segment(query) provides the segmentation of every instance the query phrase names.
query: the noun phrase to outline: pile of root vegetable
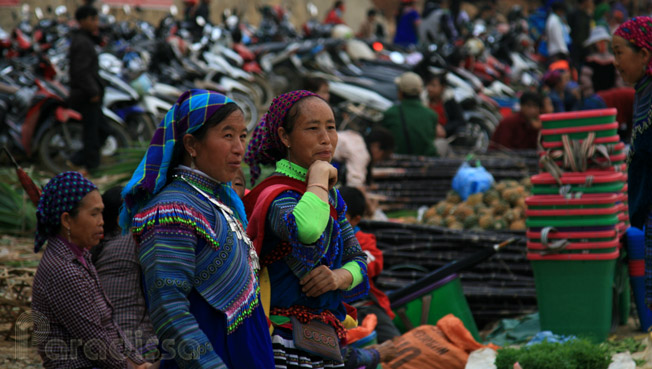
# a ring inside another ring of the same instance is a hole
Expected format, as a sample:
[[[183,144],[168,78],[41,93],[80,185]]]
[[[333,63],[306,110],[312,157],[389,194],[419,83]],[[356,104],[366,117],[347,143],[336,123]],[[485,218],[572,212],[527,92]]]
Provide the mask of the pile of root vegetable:
[[[525,178],[520,181],[512,180],[503,180],[496,183],[486,192],[470,195],[464,202],[455,191],[450,191],[445,199],[430,207],[423,215],[422,223],[430,225],[442,226],[453,229],[487,230],[504,231],[502,230],[521,231],[526,230],[525,219],[525,212],[526,208],[525,199],[530,195],[531,185],[529,178]]]

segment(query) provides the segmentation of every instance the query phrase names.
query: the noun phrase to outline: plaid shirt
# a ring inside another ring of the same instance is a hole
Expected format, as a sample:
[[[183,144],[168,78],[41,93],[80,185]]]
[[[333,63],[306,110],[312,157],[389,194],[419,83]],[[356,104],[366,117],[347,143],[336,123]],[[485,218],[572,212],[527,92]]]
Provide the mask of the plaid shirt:
[[[156,348],[157,340],[148,312],[141,285],[141,278],[142,274],[138,258],[136,244],[131,234],[122,235],[119,231],[107,236],[95,263],[96,268],[104,291],[114,307],[113,320],[122,330],[135,347],[140,349],[143,354],[148,351]]]
[[[88,367],[111,368],[125,368],[127,364],[125,355],[138,364],[145,362],[136,352],[112,319],[112,306],[103,291],[96,270],[91,262],[89,251],[84,251],[83,256],[88,267],[82,265],[65,241],[57,235],[50,238],[34,279],[32,298],[32,305],[34,316],[34,336],[45,368],[75,368]]]

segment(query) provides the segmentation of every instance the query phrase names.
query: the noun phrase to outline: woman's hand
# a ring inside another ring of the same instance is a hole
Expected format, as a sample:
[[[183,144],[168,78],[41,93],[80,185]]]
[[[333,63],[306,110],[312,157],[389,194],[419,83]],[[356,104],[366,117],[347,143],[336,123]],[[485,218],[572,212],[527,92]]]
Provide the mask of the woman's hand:
[[[306,178],[307,185],[313,184],[326,186],[330,190],[337,182],[338,177],[337,174],[337,169],[327,162],[321,160],[317,160],[311,164],[308,170]]]
[[[302,290],[308,297],[317,297],[326,292],[341,289],[347,289],[353,281],[353,277],[349,271],[342,269],[331,270],[327,266],[321,265],[307,274],[300,282],[302,286]]]

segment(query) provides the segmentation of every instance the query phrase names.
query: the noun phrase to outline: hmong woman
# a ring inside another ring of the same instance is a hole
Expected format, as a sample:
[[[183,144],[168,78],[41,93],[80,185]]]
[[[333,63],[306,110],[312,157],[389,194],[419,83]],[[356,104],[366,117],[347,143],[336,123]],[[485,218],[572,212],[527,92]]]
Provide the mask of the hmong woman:
[[[652,100],[652,17],[635,17],[621,24],[614,34],[612,42],[615,59],[615,66],[626,84],[633,85],[636,90],[634,104],[633,125],[630,150],[628,157],[628,189],[629,211],[631,225],[645,230],[645,248],[646,300],[648,306],[652,306],[652,166],[650,165],[652,156]]]
[[[252,190],[243,200],[251,221],[247,231],[255,245],[264,268],[260,280],[268,280],[271,287],[270,317],[273,327],[272,339],[277,367],[299,368],[346,367],[358,368],[363,366],[374,367],[378,362],[378,351],[339,350],[345,345],[345,329],[343,323],[347,317],[347,309],[344,301],[353,300],[367,293],[366,259],[345,216],[345,205],[337,190],[332,188],[337,180],[337,170],[329,164],[337,144],[337,135],[333,113],[330,107],[323,99],[308,91],[294,91],[275,98],[269,110],[255,130],[244,160],[250,165],[253,182],[260,175],[260,164],[276,164],[276,172]],[[309,339],[316,336],[322,340]]]
[[[258,260],[252,245],[243,231],[246,221],[243,204],[229,184],[239,170],[247,133],[242,111],[228,98],[212,91],[191,90],[184,93],[167,114],[156,131],[145,156],[123,192],[125,204],[121,218],[122,229],[131,229],[140,248],[139,256],[144,275],[144,284],[151,319],[162,346],[163,359],[160,368],[274,368],[273,355],[267,322],[259,298],[259,288],[256,272]]]
[[[100,242],[103,236],[103,201],[96,186],[77,172],[65,172],[57,175],[46,184],[39,201],[37,212],[38,225],[35,240],[35,252],[39,252],[47,241],[47,246],[38,267],[33,283],[32,302],[34,322],[34,336],[45,368],[146,368],[150,365],[140,356],[114,321],[112,305],[102,289],[97,272],[91,261],[89,250]]]

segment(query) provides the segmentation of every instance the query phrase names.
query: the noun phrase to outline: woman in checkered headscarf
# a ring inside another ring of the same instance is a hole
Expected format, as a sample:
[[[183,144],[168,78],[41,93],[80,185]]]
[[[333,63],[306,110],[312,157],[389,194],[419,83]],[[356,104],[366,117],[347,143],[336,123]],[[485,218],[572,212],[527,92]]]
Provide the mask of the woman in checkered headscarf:
[[[37,213],[38,224],[35,240],[35,252],[39,251],[47,241],[47,246],[38,267],[33,283],[32,302],[35,337],[39,337],[38,350],[45,368],[78,367],[106,367],[125,368],[128,362],[135,366],[146,363],[113,322],[111,304],[102,290],[88,250],[98,244],[103,236],[103,202],[96,186],[77,172],[65,172],[56,176],[46,184],[38,204]],[[112,355],[103,354],[109,349]]]
[[[160,367],[171,368],[181,367],[263,369],[274,368],[272,346],[263,309],[259,297],[259,287],[256,275],[258,260],[252,245],[244,232],[247,222],[242,202],[231,186],[231,182],[240,170],[247,133],[242,111],[231,99],[214,91],[191,90],[182,94],[158,127],[143,159],[122,193],[125,201],[120,223],[123,230],[130,230],[136,240],[151,321],[162,345],[163,362]]]
[[[652,306],[652,168],[649,163],[652,159],[652,96],[652,17],[635,17],[622,24],[614,33],[612,43],[615,59],[615,66],[625,82],[634,86],[635,91],[632,135],[628,158],[628,192],[629,212],[631,225],[642,229],[646,225],[645,244],[646,254],[645,259],[646,291],[646,302]]]

